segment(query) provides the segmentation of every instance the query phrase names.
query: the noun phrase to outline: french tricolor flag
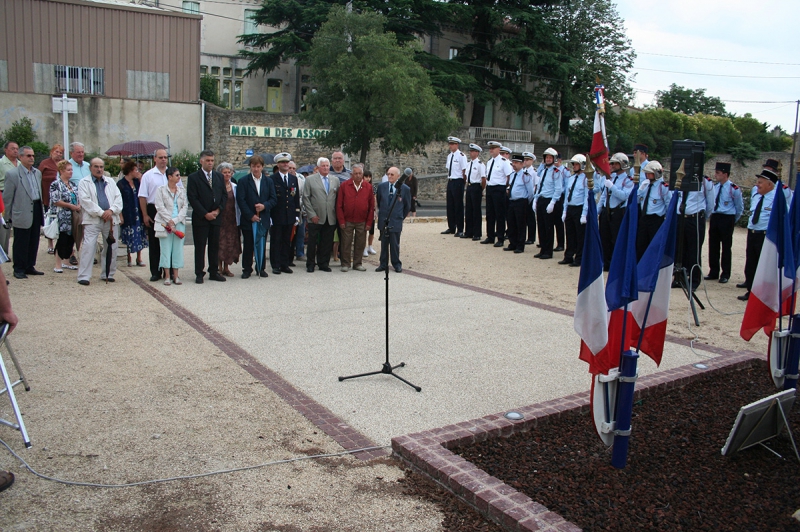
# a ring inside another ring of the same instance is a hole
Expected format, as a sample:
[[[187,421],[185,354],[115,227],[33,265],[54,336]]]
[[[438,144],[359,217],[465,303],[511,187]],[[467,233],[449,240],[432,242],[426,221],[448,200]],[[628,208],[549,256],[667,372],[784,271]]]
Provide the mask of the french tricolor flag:
[[[604,95],[603,86],[600,85],[595,88],[595,96],[597,108],[595,115],[592,142],[589,157],[595,167],[599,170],[606,176],[610,176],[609,152],[607,146],[605,127],[603,116],[604,108]]]
[[[679,195],[674,194],[665,219],[637,265],[639,299],[631,304],[630,309],[633,319],[630,335],[631,345],[639,346],[637,351],[646,353],[660,366],[665,341],[676,246],[676,237],[677,219],[676,212]]]
[[[796,273],[794,253],[785,197],[782,191],[782,184],[779,180],[772,193],[773,197],[772,208],[766,234],[740,330],[740,336],[748,342],[760,328],[769,336],[775,328],[775,322],[778,316],[791,314],[793,283]]]
[[[603,273],[603,255],[597,217],[597,209],[595,201],[591,200],[588,203],[587,220],[578,289],[578,293],[574,315],[574,329],[581,338],[580,359],[588,363],[590,373],[595,374],[599,372],[596,368],[595,360],[607,358],[608,342],[608,314],[605,296],[605,291]]]

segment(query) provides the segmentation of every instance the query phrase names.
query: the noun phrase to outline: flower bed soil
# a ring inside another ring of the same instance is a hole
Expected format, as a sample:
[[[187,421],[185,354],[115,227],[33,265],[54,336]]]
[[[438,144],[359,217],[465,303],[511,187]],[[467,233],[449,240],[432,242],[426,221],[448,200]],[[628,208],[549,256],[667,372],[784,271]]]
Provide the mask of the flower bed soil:
[[[783,459],[758,445],[727,458],[721,452],[740,407],[777,392],[770,379],[766,363],[758,361],[748,368],[715,376],[668,392],[649,395],[634,405],[628,465],[620,471],[610,465],[610,451],[600,442],[587,412],[570,411],[539,425],[535,429],[506,438],[496,438],[452,450],[482,469],[587,531],[613,530],[617,532],[650,530],[721,531],[800,531],[800,523],[791,517],[800,507],[800,469],[786,433],[768,443]],[[441,490],[430,483],[420,490],[446,508],[445,530],[492,530],[465,513],[463,505],[445,504]],[[800,441],[800,404],[787,415],[796,441]]]

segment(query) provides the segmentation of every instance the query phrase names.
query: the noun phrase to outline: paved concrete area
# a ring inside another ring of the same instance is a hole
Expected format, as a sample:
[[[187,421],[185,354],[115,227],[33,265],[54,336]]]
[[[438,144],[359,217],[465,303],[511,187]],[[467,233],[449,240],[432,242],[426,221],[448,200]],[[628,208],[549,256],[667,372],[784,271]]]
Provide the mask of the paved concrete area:
[[[577,358],[579,340],[572,327],[572,318],[562,311],[535,307],[547,302],[524,303],[419,276],[412,271],[390,275],[390,362],[408,364],[396,372],[423,389],[421,394],[387,374],[339,382],[338,376],[379,370],[385,358],[385,275],[374,272],[374,264],[365,272],[308,272],[299,262],[294,274],[271,275],[265,279],[230,278],[226,283],[193,284],[193,277],[186,272],[184,286],[151,285],[205,321],[209,326],[243,348],[261,362],[375,442],[387,445],[392,437],[454,423],[583,391],[591,385],[586,365]],[[671,343],[667,346],[661,370],[692,363],[714,354],[694,351],[683,345]],[[658,370],[649,358],[641,357],[640,374],[645,375]],[[127,271],[146,279],[143,268]],[[192,257],[192,247],[186,246],[186,257]]]

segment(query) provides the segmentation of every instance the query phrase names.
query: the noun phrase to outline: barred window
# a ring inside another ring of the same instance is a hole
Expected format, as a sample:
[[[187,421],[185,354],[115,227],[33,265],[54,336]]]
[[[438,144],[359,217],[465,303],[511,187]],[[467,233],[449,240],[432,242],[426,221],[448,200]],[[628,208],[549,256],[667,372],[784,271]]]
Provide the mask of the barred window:
[[[81,67],[61,65],[56,65],[55,70],[56,86],[57,92],[62,92],[74,94],[104,95],[104,68]]]

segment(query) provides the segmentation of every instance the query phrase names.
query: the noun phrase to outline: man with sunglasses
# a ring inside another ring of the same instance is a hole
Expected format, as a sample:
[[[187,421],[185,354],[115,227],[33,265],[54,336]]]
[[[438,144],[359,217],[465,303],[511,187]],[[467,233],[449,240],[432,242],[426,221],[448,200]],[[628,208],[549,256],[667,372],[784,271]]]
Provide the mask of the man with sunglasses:
[[[9,218],[8,222],[14,229],[13,257],[14,263],[14,277],[18,279],[26,279],[30,275],[44,275],[41,271],[35,269],[38,250],[40,231],[44,221],[44,214],[41,196],[41,186],[42,176],[40,171],[34,167],[34,150],[28,146],[23,146],[20,150],[20,164],[13,170],[6,172],[5,187],[3,193],[3,198]]]

